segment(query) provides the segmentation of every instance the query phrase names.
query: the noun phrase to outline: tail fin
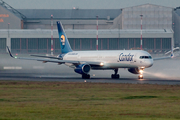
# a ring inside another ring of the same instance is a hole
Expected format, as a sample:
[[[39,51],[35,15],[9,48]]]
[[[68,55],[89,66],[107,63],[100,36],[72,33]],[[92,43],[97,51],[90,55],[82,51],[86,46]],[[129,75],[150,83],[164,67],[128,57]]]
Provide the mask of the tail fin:
[[[62,25],[60,21],[57,21],[57,25],[59,37],[61,50],[62,54],[65,53],[72,52],[72,50],[68,40],[65,33]]]

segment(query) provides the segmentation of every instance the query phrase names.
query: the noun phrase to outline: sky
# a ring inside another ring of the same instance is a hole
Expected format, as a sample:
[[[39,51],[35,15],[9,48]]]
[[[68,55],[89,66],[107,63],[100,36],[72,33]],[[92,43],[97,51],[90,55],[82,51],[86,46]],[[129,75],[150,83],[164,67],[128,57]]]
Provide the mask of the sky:
[[[145,4],[149,3],[152,4],[164,6],[171,7],[175,8],[180,6],[180,0],[2,0],[4,1],[14,8],[17,9],[73,9],[73,7],[75,7],[81,9],[119,9],[133,6]]]

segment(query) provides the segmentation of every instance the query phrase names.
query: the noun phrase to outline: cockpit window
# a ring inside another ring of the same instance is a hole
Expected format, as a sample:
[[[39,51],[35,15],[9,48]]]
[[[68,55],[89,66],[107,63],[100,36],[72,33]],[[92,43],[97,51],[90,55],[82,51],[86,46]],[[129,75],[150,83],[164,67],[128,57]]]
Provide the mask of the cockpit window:
[[[152,57],[150,56],[140,56],[140,59],[152,59]]]

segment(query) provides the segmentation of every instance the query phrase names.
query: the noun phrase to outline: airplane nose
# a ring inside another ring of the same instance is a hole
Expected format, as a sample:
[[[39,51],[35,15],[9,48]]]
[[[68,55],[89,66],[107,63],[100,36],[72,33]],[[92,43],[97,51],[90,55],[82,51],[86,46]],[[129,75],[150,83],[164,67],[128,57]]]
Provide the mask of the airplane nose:
[[[150,60],[146,61],[146,67],[151,67],[153,64],[153,60]]]
[[[149,67],[153,66],[153,62],[152,61],[149,65]]]

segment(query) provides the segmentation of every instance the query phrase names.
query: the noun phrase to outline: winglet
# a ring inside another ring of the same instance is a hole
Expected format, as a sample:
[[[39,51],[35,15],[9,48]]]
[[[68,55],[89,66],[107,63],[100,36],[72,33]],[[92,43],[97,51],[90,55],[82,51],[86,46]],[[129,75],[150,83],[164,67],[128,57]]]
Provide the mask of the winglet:
[[[7,45],[7,49],[10,56],[14,58],[14,56],[12,55],[10,50],[8,46]]]
[[[171,58],[174,58],[174,55],[172,51],[171,56]]]
[[[173,50],[173,46],[172,45],[171,52],[171,58],[175,57],[174,56]]]

